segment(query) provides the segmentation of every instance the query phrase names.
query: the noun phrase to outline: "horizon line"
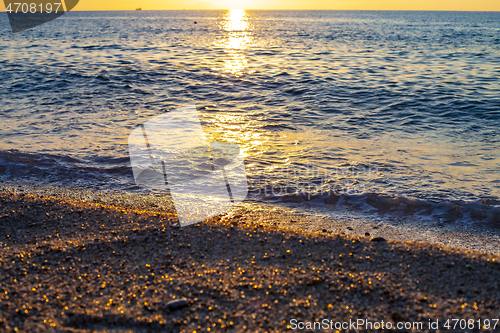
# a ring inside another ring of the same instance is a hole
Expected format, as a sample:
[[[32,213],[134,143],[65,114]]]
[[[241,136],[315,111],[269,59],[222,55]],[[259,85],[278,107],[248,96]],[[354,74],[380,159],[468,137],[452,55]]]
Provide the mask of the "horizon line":
[[[500,10],[444,10],[408,9],[254,9],[256,8],[248,9],[240,8],[200,9],[143,9],[140,7],[136,9],[121,9],[99,10],[71,10],[71,12],[92,12],[121,11],[214,11],[241,10],[266,11],[395,11],[418,12],[500,12]],[[0,11],[0,13],[7,13],[5,10],[4,11]]]

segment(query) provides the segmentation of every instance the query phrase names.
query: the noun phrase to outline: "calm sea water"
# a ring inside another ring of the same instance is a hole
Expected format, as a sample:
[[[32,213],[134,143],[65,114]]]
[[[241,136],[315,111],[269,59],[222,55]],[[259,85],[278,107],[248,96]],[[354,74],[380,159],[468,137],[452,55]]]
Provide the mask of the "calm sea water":
[[[469,12],[245,11],[99,12],[71,12],[59,19],[31,30],[12,34],[5,14],[0,15],[0,172],[3,182],[29,181],[35,184],[109,191],[139,192],[144,190],[135,185],[128,155],[127,137],[136,126],[169,110],[192,104],[197,106],[207,138],[238,143],[244,154],[250,189],[248,200],[298,202],[310,199],[345,196],[342,200],[365,206],[418,211],[430,207],[442,207],[459,215],[487,219],[498,215],[500,189],[500,13]]]

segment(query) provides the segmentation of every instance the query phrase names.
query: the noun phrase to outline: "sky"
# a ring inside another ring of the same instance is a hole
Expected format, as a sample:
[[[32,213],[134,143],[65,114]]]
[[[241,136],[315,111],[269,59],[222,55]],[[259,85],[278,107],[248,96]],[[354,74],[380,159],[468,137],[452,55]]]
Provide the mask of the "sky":
[[[416,1],[400,0],[207,0],[108,0],[104,1],[100,0],[80,0],[78,4],[74,9],[82,11],[91,10],[133,10],[140,7],[144,10],[220,9],[229,9],[233,8],[248,9],[315,9],[360,10],[447,10],[492,11],[500,11],[500,0],[420,0]],[[0,10],[5,10],[4,2],[0,2]]]

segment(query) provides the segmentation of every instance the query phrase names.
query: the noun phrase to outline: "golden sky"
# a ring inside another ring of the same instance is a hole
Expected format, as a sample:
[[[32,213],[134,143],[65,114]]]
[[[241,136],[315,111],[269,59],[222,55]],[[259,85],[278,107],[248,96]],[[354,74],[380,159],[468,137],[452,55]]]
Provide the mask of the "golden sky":
[[[500,11],[500,0],[420,0],[416,1],[402,0],[231,0],[113,0],[80,0],[79,4],[73,9],[82,11],[91,10],[133,10],[140,7],[144,10],[168,10],[191,9],[210,9],[214,8],[223,9],[237,8],[248,9],[331,9],[346,10],[350,9],[355,10],[457,10],[486,11]],[[0,2],[0,10],[5,10],[4,2]]]

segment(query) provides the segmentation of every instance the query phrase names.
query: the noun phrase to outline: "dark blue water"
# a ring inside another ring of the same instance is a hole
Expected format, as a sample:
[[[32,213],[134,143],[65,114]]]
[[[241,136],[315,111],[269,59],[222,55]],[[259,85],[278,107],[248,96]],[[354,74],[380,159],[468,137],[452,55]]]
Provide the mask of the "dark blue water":
[[[102,12],[71,12],[61,18],[34,29],[15,34],[10,31],[6,14],[0,15],[0,171],[3,182],[14,182],[27,179],[31,182],[68,188],[81,187],[96,190],[139,192],[143,190],[134,183],[128,155],[127,137],[136,126],[169,110],[192,104],[197,106],[208,139],[238,143],[244,153],[250,187],[249,200],[298,202],[312,198],[343,194],[349,200],[382,208],[388,199],[392,208],[403,205],[419,211],[440,205],[469,216],[477,207],[479,218],[490,217],[500,197],[500,12],[244,11],[226,11]]]

